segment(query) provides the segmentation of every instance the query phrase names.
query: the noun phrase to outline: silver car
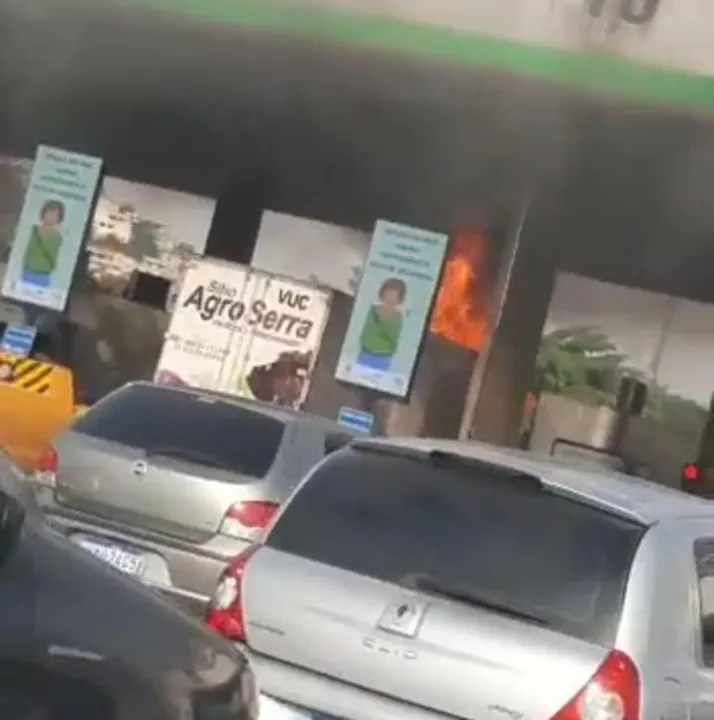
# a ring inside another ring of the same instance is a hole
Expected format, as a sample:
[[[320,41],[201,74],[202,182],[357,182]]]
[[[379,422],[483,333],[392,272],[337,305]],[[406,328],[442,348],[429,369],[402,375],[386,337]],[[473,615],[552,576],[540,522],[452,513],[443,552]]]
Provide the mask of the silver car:
[[[188,612],[200,615],[227,561],[256,540],[304,474],[328,453],[349,442],[354,435],[334,422],[278,407],[242,401],[224,395],[140,382],[129,384],[102,399],[57,438],[45,455],[37,478],[46,488],[39,494],[51,526],[118,569],[162,591]]]
[[[361,440],[322,461],[287,502],[263,542],[234,560],[219,584],[207,616],[208,625],[251,651],[267,717],[360,720],[432,720],[451,718],[474,720],[674,720],[714,718],[714,505],[644,480],[484,445],[440,440]]]

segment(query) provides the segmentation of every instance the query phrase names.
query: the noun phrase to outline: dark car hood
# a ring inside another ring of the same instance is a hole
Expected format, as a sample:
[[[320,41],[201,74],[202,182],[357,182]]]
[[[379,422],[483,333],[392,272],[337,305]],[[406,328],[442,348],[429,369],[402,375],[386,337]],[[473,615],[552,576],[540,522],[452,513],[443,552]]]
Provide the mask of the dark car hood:
[[[174,687],[178,682],[197,688],[211,689],[235,682],[247,661],[233,646],[186,616],[149,590],[133,580],[106,566],[84,551],[40,524],[28,519],[11,564],[31,581],[36,643],[55,652],[88,653],[99,662],[110,662],[115,666],[124,666],[132,674],[152,679],[167,678]]]

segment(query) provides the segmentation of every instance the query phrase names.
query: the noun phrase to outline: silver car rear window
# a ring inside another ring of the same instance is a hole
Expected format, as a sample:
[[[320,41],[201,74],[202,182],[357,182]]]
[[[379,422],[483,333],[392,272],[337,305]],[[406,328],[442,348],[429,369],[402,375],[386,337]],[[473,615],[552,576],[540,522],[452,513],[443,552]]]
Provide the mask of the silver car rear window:
[[[148,454],[156,454],[255,477],[264,477],[272,466],[281,443],[285,428],[284,423],[279,419],[246,406],[211,397],[149,385],[129,385],[108,396],[75,421],[72,431],[143,450]]]
[[[394,455],[348,447],[325,460],[287,506],[265,542],[271,547],[334,567],[401,585],[409,578],[424,576],[437,580],[441,586],[459,588],[542,620],[544,626],[591,642],[609,644],[615,636],[632,560],[646,528],[631,521],[551,492],[545,485],[517,482],[493,466],[470,461],[466,464],[433,462],[429,458]]]

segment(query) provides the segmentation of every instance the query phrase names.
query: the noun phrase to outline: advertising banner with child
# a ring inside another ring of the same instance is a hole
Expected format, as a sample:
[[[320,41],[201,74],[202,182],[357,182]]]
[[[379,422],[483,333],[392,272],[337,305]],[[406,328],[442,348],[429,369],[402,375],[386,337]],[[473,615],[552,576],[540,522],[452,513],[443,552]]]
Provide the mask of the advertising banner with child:
[[[337,366],[335,379],[402,398],[408,395],[422,340],[448,247],[448,235],[379,220],[376,225]]]
[[[102,167],[102,159],[47,146],[39,146],[36,155],[12,245],[2,291],[3,297],[60,312],[64,310],[71,287],[78,256],[84,240]]]

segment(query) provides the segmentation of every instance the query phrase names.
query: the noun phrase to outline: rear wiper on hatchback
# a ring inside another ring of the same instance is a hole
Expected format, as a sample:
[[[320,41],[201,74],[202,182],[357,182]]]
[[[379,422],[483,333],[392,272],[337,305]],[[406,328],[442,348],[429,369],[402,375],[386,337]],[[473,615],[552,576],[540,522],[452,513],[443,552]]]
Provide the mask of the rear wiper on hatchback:
[[[399,584],[404,587],[417,590],[492,611],[512,618],[524,620],[533,624],[545,627],[549,626],[549,622],[544,618],[489,598],[466,586],[460,585],[452,585],[444,582],[438,578],[425,574],[413,573],[402,578]]]

